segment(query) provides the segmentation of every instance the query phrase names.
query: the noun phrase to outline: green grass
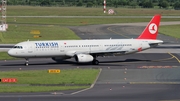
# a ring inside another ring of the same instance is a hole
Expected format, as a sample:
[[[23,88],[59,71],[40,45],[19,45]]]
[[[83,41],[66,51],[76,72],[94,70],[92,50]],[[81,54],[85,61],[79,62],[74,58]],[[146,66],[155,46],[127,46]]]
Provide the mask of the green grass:
[[[0,92],[3,93],[8,93],[12,92],[16,93],[25,92],[51,92],[55,91],[68,90],[72,90],[76,89],[76,90],[80,89],[84,89],[90,87],[88,86],[20,86],[22,87],[16,86],[0,86]]]
[[[0,52],[0,60],[4,60],[17,59],[17,58],[12,57],[7,54],[7,52]]]
[[[160,26],[159,31],[159,33],[163,34],[174,37],[175,38],[180,38],[180,32],[179,34],[180,30],[180,25],[170,25],[166,26]]]
[[[8,6],[7,9],[7,15],[10,16],[105,16],[109,15],[106,13],[105,15],[103,12],[103,7],[104,6],[95,8],[77,7],[47,7],[29,6]],[[107,11],[109,9],[114,9],[117,13],[118,14],[112,16],[122,16],[141,15],[149,15],[151,16],[155,14],[170,15],[174,15],[179,16],[180,14],[180,10],[174,10],[158,9],[154,9],[136,8],[137,9],[129,8],[111,8],[107,7]]]
[[[49,74],[47,70],[41,70],[35,71],[37,70],[27,71],[11,71],[5,72],[7,71],[1,71],[0,74],[0,78],[17,78],[18,80],[19,81],[15,84],[92,84],[92,83],[95,79],[97,75],[99,70],[93,69],[69,69],[71,70],[64,69],[66,70],[61,70],[61,73],[54,74],[50,73]],[[1,82],[0,84],[2,84]]]
[[[48,73],[48,70],[40,70],[22,71],[1,71],[0,74],[0,78],[17,78],[19,82],[15,83],[7,83],[10,84],[61,84],[65,85],[70,84],[74,84],[74,86],[37,86],[5,86],[1,84],[8,84],[6,83],[0,83],[0,92],[4,92],[6,88],[8,88],[10,89],[6,91],[9,92],[32,92],[47,91],[62,90],[86,88],[89,85],[93,83],[97,76],[99,72],[99,70],[97,69],[66,69],[60,71],[62,72],[53,74],[54,73]],[[87,86],[77,86],[78,84],[87,85]],[[4,88],[2,87],[6,87]]]
[[[78,35],[77,37],[76,35],[73,31],[65,27],[59,26],[42,26],[26,25],[11,25],[10,23],[8,30],[5,32],[0,32],[0,43],[17,43],[22,41],[33,40],[56,40],[73,39],[79,39]],[[39,30],[40,32],[40,36],[43,36],[39,38],[34,38],[33,36],[35,35],[29,33],[33,30]]]

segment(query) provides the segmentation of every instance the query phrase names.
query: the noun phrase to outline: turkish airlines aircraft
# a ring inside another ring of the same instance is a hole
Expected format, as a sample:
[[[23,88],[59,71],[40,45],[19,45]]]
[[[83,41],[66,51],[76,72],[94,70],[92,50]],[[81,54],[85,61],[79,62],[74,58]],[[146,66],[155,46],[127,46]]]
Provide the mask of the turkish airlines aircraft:
[[[53,60],[57,61],[70,58],[75,58],[78,64],[79,63],[93,62],[91,63],[97,65],[100,63],[97,59],[98,56],[117,55],[123,55],[127,54],[134,53],[145,50],[158,45],[159,43],[163,43],[163,41],[161,40],[156,40],[156,38],[158,34],[158,29],[161,17],[161,15],[155,15],[151,20],[139,37],[136,39],[108,39],[88,40],[57,40],[37,41],[29,41],[21,42],[17,44],[11,49],[8,52],[9,55],[14,57],[21,58],[25,58],[26,60],[25,65],[28,65],[28,59],[31,58],[39,58],[48,57],[53,59]]]

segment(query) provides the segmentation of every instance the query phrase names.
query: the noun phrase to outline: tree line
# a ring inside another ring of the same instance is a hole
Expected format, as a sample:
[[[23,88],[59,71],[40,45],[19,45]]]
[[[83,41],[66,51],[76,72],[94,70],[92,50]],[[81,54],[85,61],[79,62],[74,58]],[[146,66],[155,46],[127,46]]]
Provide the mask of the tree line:
[[[99,7],[105,5],[103,4],[104,0],[7,0],[7,4],[10,5],[22,5],[39,6],[57,6],[61,7],[66,6],[77,6],[94,7]],[[160,8],[173,8],[178,10],[179,9],[180,11],[180,0],[106,0],[106,6],[109,7],[130,7],[134,8],[138,7],[145,8],[154,8],[156,6]]]

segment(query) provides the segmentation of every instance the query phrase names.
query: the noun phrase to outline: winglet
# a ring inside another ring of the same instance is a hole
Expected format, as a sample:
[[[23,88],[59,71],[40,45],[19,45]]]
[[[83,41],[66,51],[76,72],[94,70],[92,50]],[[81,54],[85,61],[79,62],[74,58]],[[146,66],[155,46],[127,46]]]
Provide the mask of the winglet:
[[[144,30],[141,34],[137,39],[156,39],[157,38],[159,25],[160,23],[161,15],[157,14],[159,15],[155,15],[151,20]]]

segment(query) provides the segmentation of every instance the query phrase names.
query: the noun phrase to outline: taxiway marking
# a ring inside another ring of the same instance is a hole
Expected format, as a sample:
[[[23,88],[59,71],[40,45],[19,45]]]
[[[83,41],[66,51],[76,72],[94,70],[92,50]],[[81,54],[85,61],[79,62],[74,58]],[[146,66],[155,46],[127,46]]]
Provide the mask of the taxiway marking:
[[[114,31],[112,29],[111,30],[109,26],[107,29],[108,30],[114,33],[122,36],[126,38],[130,38],[129,37],[119,33]]]
[[[172,56],[172,58],[174,58],[180,63],[179,57],[178,59],[175,55],[171,54],[173,53],[168,52],[168,54]]]

